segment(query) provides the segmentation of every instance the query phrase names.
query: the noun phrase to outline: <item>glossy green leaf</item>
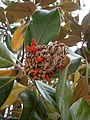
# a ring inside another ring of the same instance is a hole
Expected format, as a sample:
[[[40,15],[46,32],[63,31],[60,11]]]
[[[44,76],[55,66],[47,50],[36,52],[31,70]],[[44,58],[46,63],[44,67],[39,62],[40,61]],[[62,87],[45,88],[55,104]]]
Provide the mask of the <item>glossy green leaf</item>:
[[[24,38],[25,42],[25,45],[30,45],[30,44],[32,40],[30,32],[30,24],[27,24],[24,28],[22,34]]]
[[[28,45],[30,45],[31,41],[33,38],[36,39],[37,43],[40,44],[47,44],[50,40],[51,42],[51,40],[54,36],[58,34],[60,27],[60,14],[58,9],[54,9],[52,10],[38,10],[33,14],[31,19],[30,24],[29,24],[24,28],[23,32],[23,36],[25,40],[25,44]],[[29,32],[29,36],[28,34]]]
[[[71,49],[67,48],[68,56],[71,60],[71,61],[68,71],[68,75],[69,75],[75,72],[79,66],[81,62],[81,58],[83,58],[79,55],[78,55],[70,50]]]
[[[20,118],[20,120],[46,120],[48,116],[47,113],[46,108],[38,92],[39,91],[33,91],[27,90],[29,91],[25,91],[21,93],[20,92],[19,98],[22,102],[23,104],[23,108]]]
[[[72,60],[68,70],[68,75],[69,75],[75,72],[79,66],[81,62],[81,58],[77,58],[77,59]]]
[[[52,76],[50,77],[54,78],[58,78],[60,74],[60,71],[58,71]]]
[[[89,120],[90,118],[90,108],[86,102],[82,99],[79,100],[72,105],[70,109],[70,116],[69,120]]]
[[[13,86],[13,78],[9,77],[3,77],[5,76],[1,77],[0,78],[0,106],[5,102],[11,91]]]
[[[48,113],[52,113],[59,112],[57,108],[56,108],[46,100],[44,98],[44,102],[46,106]]]
[[[60,116],[60,114],[56,112],[52,113],[51,112],[48,116],[48,120],[59,120]]]
[[[75,53],[68,47],[66,47],[67,53],[68,54],[70,55],[71,60],[75,58],[81,58],[83,57]]]
[[[61,114],[61,120],[68,120],[69,116],[69,108],[72,95],[72,94],[71,90],[70,85],[67,84],[66,80],[68,68],[69,68],[70,60],[68,60],[68,65],[67,66],[60,75],[57,86],[56,93],[56,99],[58,108]]]
[[[90,77],[90,62],[88,65],[88,74]]]
[[[56,104],[56,103],[55,100],[56,102],[55,97],[55,89],[46,84],[41,82],[42,81],[36,81],[36,85],[39,91],[44,98],[51,104],[56,107],[57,107]]]
[[[5,47],[3,43],[0,42],[0,68],[4,68],[9,67],[14,65],[13,57],[9,50],[7,50],[9,49]]]
[[[10,35],[8,34],[7,34],[5,39],[7,47],[10,51],[12,51],[11,44],[11,39],[12,39]]]
[[[18,99],[18,94],[25,90],[26,90],[27,87],[22,85],[18,83],[14,83],[12,90],[9,95],[7,99],[1,107],[0,110],[5,109],[5,108],[10,106],[11,105]]]
[[[15,26],[10,29],[11,34],[12,34],[16,31],[19,26]]]

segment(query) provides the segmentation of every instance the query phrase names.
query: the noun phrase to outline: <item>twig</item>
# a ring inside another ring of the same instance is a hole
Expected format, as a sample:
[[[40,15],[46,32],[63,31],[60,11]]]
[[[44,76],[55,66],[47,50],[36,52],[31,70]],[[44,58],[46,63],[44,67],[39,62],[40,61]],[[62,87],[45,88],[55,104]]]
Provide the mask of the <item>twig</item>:
[[[23,42],[22,54],[22,56],[20,62],[23,63],[24,55],[24,44]]]

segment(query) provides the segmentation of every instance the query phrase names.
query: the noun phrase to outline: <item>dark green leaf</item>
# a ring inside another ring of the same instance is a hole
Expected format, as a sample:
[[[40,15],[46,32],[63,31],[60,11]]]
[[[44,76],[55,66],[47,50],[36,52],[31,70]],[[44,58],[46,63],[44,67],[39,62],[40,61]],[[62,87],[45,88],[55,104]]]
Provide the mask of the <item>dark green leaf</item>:
[[[88,66],[88,74],[90,77],[90,63]]]
[[[59,120],[60,116],[60,114],[56,112],[52,113],[51,112],[48,116],[48,120]]]
[[[79,66],[81,62],[81,58],[83,58],[79,55],[78,55],[70,50],[71,49],[67,48],[68,56],[70,57],[71,61],[68,71],[68,75],[74,73]]]
[[[18,100],[18,94],[27,89],[27,87],[22,85],[18,83],[14,83],[12,90],[9,95],[7,99],[1,107],[0,110],[2,110],[6,108],[7,107],[8,107],[14,103]]]
[[[61,114],[61,120],[68,120],[69,116],[69,108],[72,95],[71,89],[69,84],[66,83],[66,81],[67,73],[70,62],[70,60],[67,66],[60,75],[57,86],[56,93],[56,99],[58,108]]]
[[[24,28],[23,32],[23,36],[25,40],[25,44],[28,45],[30,45],[31,41],[33,38],[36,39],[37,43],[40,44],[47,44],[50,40],[51,42],[51,40],[54,36],[58,34],[60,27],[60,14],[58,9],[54,9],[52,10],[38,10],[33,14],[31,19],[30,24],[29,24]],[[29,32],[29,36],[28,34]]]
[[[14,27],[10,29],[11,34],[13,34],[19,26],[14,26]]]
[[[6,77],[2,76],[4,77],[0,77],[0,106],[5,102],[11,91],[13,86],[13,79],[10,77]],[[11,79],[12,79],[12,80],[11,81]]]
[[[69,75],[75,72],[76,70],[79,66],[81,62],[81,58],[77,58],[77,59],[72,60],[68,70],[68,75]]]
[[[56,74],[55,72],[55,75],[52,76],[52,78],[58,78],[60,74],[60,73],[59,69]]]
[[[36,85],[42,96],[51,104],[56,107],[56,103],[55,100],[56,102],[55,97],[55,89],[46,84],[41,82],[42,81],[36,81]]]
[[[59,112],[57,108],[56,108],[46,100],[44,100],[44,102],[47,108],[48,112],[48,113],[52,113]]]
[[[0,68],[4,68],[9,67],[14,65],[13,57],[9,50],[7,49],[9,48],[7,48],[3,45],[4,44],[0,42]]]
[[[72,105],[70,109],[70,116],[69,120],[89,120],[90,118],[90,108],[87,104],[83,99],[81,99],[79,100]]]
[[[5,39],[7,47],[10,51],[12,51],[11,44],[11,36],[8,34],[7,34]]]
[[[70,106],[73,93],[72,94],[72,89],[70,84],[67,80],[66,82],[66,97],[68,104],[68,106]]]
[[[30,45],[30,44],[32,40],[30,32],[30,24],[28,24],[24,27],[23,32],[22,34],[25,40],[25,45]]]
[[[46,108],[38,92],[39,91],[31,91],[27,90],[29,91],[25,91],[21,93],[20,92],[19,99],[21,100],[23,104],[23,110],[21,114],[20,120],[46,120],[48,116],[47,113]]]

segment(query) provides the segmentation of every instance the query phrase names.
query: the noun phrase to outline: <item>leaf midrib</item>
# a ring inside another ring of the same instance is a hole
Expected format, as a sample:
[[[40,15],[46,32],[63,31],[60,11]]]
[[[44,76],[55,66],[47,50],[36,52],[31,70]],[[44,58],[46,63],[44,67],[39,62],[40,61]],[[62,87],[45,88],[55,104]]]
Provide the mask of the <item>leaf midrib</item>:
[[[1,59],[9,63],[14,66],[18,67],[19,66],[12,61],[10,61],[7,59],[0,57]],[[11,58],[11,60],[12,60],[12,59]]]
[[[38,44],[40,40],[43,35],[44,32],[47,27],[48,24],[50,19],[52,16],[56,11],[54,11],[49,17],[42,31],[40,36],[37,41]]]
[[[40,85],[41,88],[42,89],[46,97],[48,97],[52,102],[51,102],[47,100],[51,104],[53,105],[53,103],[54,103],[55,106],[56,104],[55,101],[51,97],[50,95],[47,94],[47,91],[44,90],[43,87]],[[47,98],[44,98],[47,99]],[[44,97],[43,95],[42,95]],[[52,102],[54,102],[52,103]]]
[[[0,85],[0,89],[4,88],[4,87],[13,81],[14,81],[15,77],[12,78],[1,86]]]

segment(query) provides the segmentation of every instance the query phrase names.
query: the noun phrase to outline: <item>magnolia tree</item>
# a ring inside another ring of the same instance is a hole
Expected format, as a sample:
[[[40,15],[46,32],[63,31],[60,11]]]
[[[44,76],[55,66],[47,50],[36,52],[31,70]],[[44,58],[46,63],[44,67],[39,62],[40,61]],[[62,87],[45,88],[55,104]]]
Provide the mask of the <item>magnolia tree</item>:
[[[90,72],[90,64],[89,66],[90,58],[90,20],[90,12],[83,18],[81,25],[78,24],[79,20],[79,16],[72,17],[74,13],[73,11],[81,9],[80,2],[79,0],[63,0],[59,1],[55,0],[31,0],[33,1],[25,0],[1,0],[5,7],[0,7],[0,119],[5,120],[51,120],[90,120],[90,98],[89,94]],[[68,47],[76,46],[76,49],[75,53],[71,51],[72,50]],[[77,44],[79,41],[81,44],[81,48],[78,48]]]

